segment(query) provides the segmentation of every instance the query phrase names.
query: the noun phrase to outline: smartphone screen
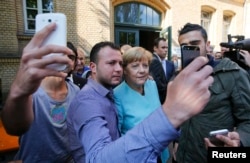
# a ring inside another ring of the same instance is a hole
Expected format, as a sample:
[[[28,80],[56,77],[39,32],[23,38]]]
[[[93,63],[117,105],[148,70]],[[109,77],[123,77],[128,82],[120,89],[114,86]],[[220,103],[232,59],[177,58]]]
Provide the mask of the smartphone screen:
[[[197,57],[200,56],[200,50],[199,46],[198,46],[182,45],[181,48],[181,53],[182,69],[183,69],[191,62]]]

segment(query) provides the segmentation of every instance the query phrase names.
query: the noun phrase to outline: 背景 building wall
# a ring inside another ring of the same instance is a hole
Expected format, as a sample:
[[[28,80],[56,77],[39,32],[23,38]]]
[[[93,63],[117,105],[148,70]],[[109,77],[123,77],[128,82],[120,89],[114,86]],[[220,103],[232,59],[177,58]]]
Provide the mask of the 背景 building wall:
[[[215,50],[220,50],[219,44],[222,42],[222,37],[223,11],[227,10],[232,11],[236,13],[233,17],[229,33],[233,35],[244,35],[243,26],[243,4],[238,2],[228,1],[227,2],[218,0],[198,0],[200,1],[192,0],[186,0],[185,3],[173,3],[173,5],[171,9],[173,13],[172,16],[172,26],[173,40],[177,41],[178,43],[177,37],[178,39],[178,30],[187,22],[200,24],[201,20],[201,12],[202,6],[206,6],[206,8],[211,8],[211,10],[214,9],[214,11],[212,14],[210,29],[208,38],[211,42],[211,44],[215,46]]]
[[[219,46],[218,46],[222,39],[222,31],[223,11],[231,11],[235,14],[231,23],[230,34],[235,35],[243,35],[247,34],[247,28],[250,23],[245,22],[250,20],[249,11],[249,1],[239,0],[223,1],[225,0],[187,0],[183,1],[165,0],[85,0],[53,0],[54,6],[54,12],[60,12],[65,13],[67,17],[68,41],[71,41],[75,46],[80,46],[89,54],[92,46],[97,42],[106,40],[110,41],[114,41],[114,8],[115,6],[125,2],[137,2],[146,4],[159,11],[162,16],[162,30],[172,25],[172,37],[174,46],[178,46],[177,35],[180,28],[187,22],[196,23],[200,24],[201,18],[201,9],[204,8],[213,9],[209,39],[212,45],[215,45],[216,49],[219,50]],[[2,89],[4,97],[5,98],[18,68],[21,54],[23,48],[28,42],[30,40],[34,33],[26,33],[24,27],[23,0],[0,0],[0,18],[1,22],[0,27],[0,77],[2,81]]]

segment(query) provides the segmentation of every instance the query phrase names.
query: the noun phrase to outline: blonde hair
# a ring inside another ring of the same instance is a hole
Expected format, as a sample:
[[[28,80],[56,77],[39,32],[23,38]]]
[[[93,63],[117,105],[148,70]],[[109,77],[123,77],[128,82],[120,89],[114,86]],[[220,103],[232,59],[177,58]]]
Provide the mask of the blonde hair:
[[[127,50],[128,50],[133,47],[127,44],[126,44],[122,46],[121,47],[121,51],[123,55]]]
[[[122,58],[123,56],[123,68],[125,68],[129,63],[137,61],[141,61],[145,59],[149,61],[148,62],[150,65],[152,58],[152,53],[145,49],[141,47],[133,47],[129,49],[123,54]]]

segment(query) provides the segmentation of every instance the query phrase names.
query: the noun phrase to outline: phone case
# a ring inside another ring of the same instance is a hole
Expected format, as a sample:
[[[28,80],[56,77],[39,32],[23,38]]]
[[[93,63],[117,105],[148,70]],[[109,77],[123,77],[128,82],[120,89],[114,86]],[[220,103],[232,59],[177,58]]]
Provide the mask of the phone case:
[[[198,46],[194,46],[184,45],[182,46],[181,47],[181,53],[182,69],[183,69],[191,62],[197,57],[200,56],[200,50]]]
[[[222,135],[227,135],[229,131],[226,129],[222,129],[220,130],[212,131],[208,134],[211,136],[215,136],[219,134]]]
[[[209,132],[210,137],[209,138],[211,142],[212,143],[217,146],[219,147],[224,145],[224,142],[223,142],[216,138],[216,135],[219,135],[217,134],[222,135],[227,136],[227,135],[229,131],[226,129],[220,129],[222,130],[218,130]]]
[[[67,38],[67,26],[66,17],[64,14],[60,13],[46,13],[42,14],[38,14],[36,17],[36,32],[40,31],[42,29],[49,24],[53,22],[55,22],[57,25],[56,29],[45,39],[42,45],[43,46],[50,44],[65,46],[66,46]],[[54,69],[60,71],[62,71],[66,69],[67,67],[67,65],[63,64],[51,64],[47,66],[47,68]],[[61,55],[65,55],[61,53],[52,53],[43,57],[51,57]]]

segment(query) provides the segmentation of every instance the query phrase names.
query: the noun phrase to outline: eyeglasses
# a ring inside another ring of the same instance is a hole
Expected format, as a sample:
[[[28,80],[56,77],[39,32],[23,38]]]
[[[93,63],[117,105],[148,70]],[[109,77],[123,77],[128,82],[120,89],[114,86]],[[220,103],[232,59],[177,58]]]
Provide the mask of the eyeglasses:
[[[75,61],[76,57],[75,55],[68,55],[69,59],[72,59],[70,60]]]

